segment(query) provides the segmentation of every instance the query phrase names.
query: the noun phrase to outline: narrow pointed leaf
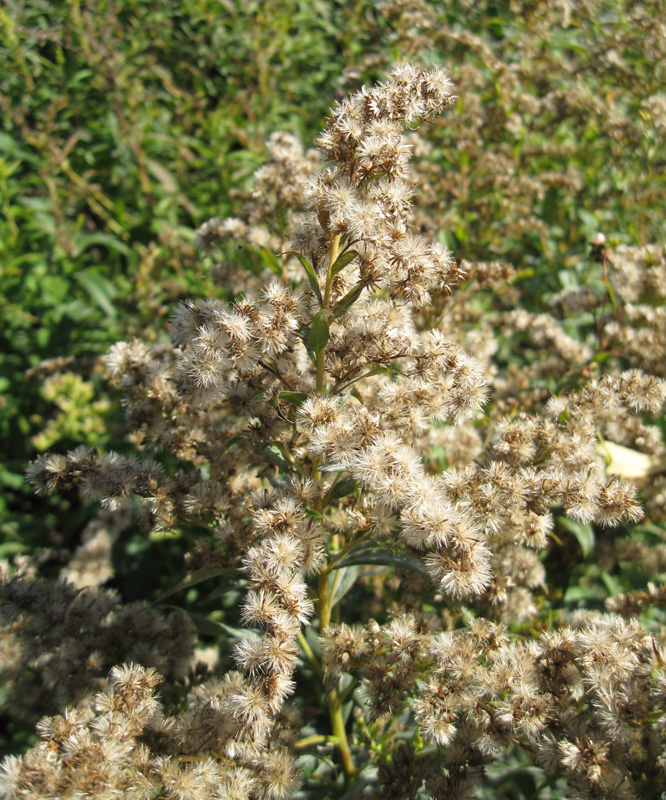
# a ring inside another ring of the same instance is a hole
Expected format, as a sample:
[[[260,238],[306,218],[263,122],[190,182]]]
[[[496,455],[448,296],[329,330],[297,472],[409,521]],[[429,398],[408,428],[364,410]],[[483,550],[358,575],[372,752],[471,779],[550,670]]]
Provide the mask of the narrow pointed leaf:
[[[312,322],[307,336],[306,343],[307,347],[317,355],[325,348],[329,337],[329,329],[326,317],[326,313],[320,310],[315,316]]]
[[[606,571],[603,571],[600,576],[610,596],[614,598],[623,592],[623,585],[617,577],[612,575]]]
[[[387,374],[391,372],[391,368],[384,366],[377,366],[372,368],[368,371],[349,381],[335,390],[334,394],[338,394],[345,390],[357,382],[362,380],[365,378],[380,374]]]
[[[573,535],[579,543],[582,552],[583,558],[587,558],[594,549],[595,541],[594,531],[590,524],[584,524],[562,516],[557,519],[559,524]]]
[[[298,392],[283,391],[277,395],[277,399],[295,406],[300,406],[308,399],[308,395],[304,393]]]
[[[260,249],[260,253],[264,263],[273,273],[282,278],[283,270],[280,262],[272,251],[265,247]]]
[[[280,453],[276,451],[275,445],[271,444],[260,450],[264,456],[270,463],[286,472],[291,471],[291,465],[283,457]]]
[[[616,298],[615,293],[612,286],[608,280],[604,280],[603,283],[606,288],[608,292],[613,312],[615,315],[617,311],[617,302]]]
[[[428,576],[424,563],[417,557],[408,553],[397,553],[385,547],[379,546],[373,543],[368,543],[354,549],[343,559],[332,567],[337,569],[353,565],[361,565],[384,566],[413,571]]]
[[[202,634],[211,636],[236,639],[238,640],[255,638],[257,634],[250,630],[232,627],[220,622],[214,621],[194,612],[186,611],[197,631]]]
[[[353,565],[344,568],[340,575],[333,573],[328,576],[328,581],[330,596],[330,607],[335,606],[353,586],[357,578],[360,571],[359,566]]]
[[[332,318],[333,320],[337,319],[346,313],[349,309],[358,299],[364,287],[363,284],[358,284],[345,295],[336,305],[334,309]]]
[[[357,482],[353,477],[349,476],[338,481],[333,488],[328,498],[330,502],[340,499],[352,493],[356,488]]]
[[[235,435],[230,438],[225,444],[220,452],[223,453],[225,452],[238,442],[246,439],[247,438],[239,435]]]
[[[115,288],[111,282],[95,269],[89,269],[75,273],[74,277],[77,281],[89,295],[92,300],[99,306],[110,319],[114,319],[117,315],[117,311],[113,303],[116,293]]]
[[[319,284],[314,268],[306,258],[297,252],[292,252],[300,262],[304,269],[311,287],[320,305],[321,305],[323,301]]]
[[[350,249],[343,252],[332,265],[331,272],[333,277],[343,270],[358,254],[356,250]]]
[[[202,582],[216,577],[234,575],[236,571],[228,568],[203,568],[189,574],[177,584],[162,594],[154,603],[160,603],[177,592],[194,586]]]

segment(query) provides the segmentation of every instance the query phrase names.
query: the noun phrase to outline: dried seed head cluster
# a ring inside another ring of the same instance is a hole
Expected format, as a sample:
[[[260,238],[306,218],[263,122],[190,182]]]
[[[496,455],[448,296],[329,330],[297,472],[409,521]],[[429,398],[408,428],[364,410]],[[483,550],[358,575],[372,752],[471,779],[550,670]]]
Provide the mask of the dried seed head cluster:
[[[155,670],[130,664],[112,669],[106,690],[96,695],[93,702],[94,711],[66,711],[63,716],[46,717],[37,725],[41,741],[21,758],[10,757],[5,760],[0,778],[0,790],[2,796],[25,800],[41,797],[70,798],[92,796],[105,800],[122,796],[142,800],[158,796],[172,800],[210,800],[223,797],[231,800],[245,800],[250,797],[277,798],[288,796],[295,778],[291,761],[283,748],[277,747],[267,754],[263,762],[244,767],[225,759],[202,756],[191,760],[170,754],[179,744],[183,724],[164,716],[154,691],[161,679]],[[145,741],[156,742],[157,748],[151,751]],[[200,698],[198,705],[203,709],[205,702]]]
[[[19,575],[7,576],[0,584],[0,611],[3,627],[2,637],[4,654],[0,667],[8,705],[17,718],[34,722],[45,712],[60,711],[71,705],[86,701],[100,685],[100,678],[116,661],[135,661],[159,670],[171,682],[182,679],[189,668],[196,640],[193,625],[185,613],[175,610],[165,613],[142,601],[121,606],[118,592],[102,588],[80,588],[71,581],[79,556],[75,556],[62,571],[60,581]]]
[[[635,482],[606,455],[638,447],[658,459],[665,454],[660,432],[646,420],[665,404],[666,387],[659,375],[620,355],[596,362],[593,337],[574,337],[560,318],[516,309],[515,270],[502,263],[463,264],[415,231],[406,127],[433,119],[454,101],[446,73],[403,65],[383,83],[359,92],[335,107],[317,143],[325,161],[320,166],[284,135],[271,139],[272,162],[258,174],[258,196],[247,198],[241,219],[204,225],[199,238],[208,246],[234,238],[262,255],[265,268],[234,301],[188,301],[174,311],[171,345],[116,344],[108,357],[110,372],[123,389],[132,440],[144,458],[79,448],[65,456],[46,454],[29,467],[28,477],[42,494],[74,488],[117,514],[132,496],[153,531],[195,523],[212,533],[189,556],[190,578],[234,572],[242,589],[232,668],[194,683],[174,716],[162,716],[151,694],[157,678],[142,667],[164,666],[119,648],[117,657],[144,664],[116,669],[92,716],[78,710],[42,723],[43,741],[22,758],[5,762],[7,797],[79,796],[83,789],[169,798],[284,798],[297,789],[296,753],[333,749],[334,767],[302,762],[310,779],[342,794],[379,753],[378,781],[393,784],[391,797],[469,798],[486,765],[516,746],[547,776],[566,778],[573,798],[640,798],[645,786],[666,788],[660,713],[666,714],[661,630],[652,636],[635,621],[587,611],[574,613],[548,585],[548,562],[570,530],[590,539],[621,523],[628,529],[643,517]],[[18,636],[29,641],[47,584],[21,579],[3,584]],[[57,584],[63,611],[89,597],[102,604],[105,590]],[[288,700],[305,682],[318,688],[300,698],[303,712],[314,702],[324,714],[299,726]],[[276,203],[291,206],[286,225],[259,234]],[[506,343],[549,358],[524,357],[506,365]],[[646,600],[616,597],[618,613]],[[392,747],[381,726],[411,742]],[[75,583],[82,569],[74,562],[67,573]]]

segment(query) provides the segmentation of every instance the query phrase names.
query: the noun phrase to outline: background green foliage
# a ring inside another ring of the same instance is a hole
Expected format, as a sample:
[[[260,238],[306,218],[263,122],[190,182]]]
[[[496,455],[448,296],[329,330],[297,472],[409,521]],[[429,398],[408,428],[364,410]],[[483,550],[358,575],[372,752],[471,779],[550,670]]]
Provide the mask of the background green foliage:
[[[391,62],[408,57],[447,65],[458,82],[471,64],[486,80],[475,97],[464,96],[435,132],[428,162],[466,191],[442,195],[434,232],[458,254],[472,260],[505,257],[524,273],[524,293],[539,310],[545,293],[584,279],[595,267],[586,257],[587,241],[601,228],[615,242],[643,244],[663,238],[664,171],[666,164],[663,124],[643,101],[666,90],[666,76],[628,2],[602,2],[598,13],[559,27],[541,24],[546,3],[478,2],[423,3],[435,27],[419,39],[408,4],[334,0],[162,0],[8,0],[0,10],[0,543],[0,558],[44,547],[73,548],[91,512],[75,497],[35,498],[22,477],[27,462],[45,448],[64,450],[80,443],[121,448],[122,414],[105,384],[101,357],[114,341],[136,335],[151,342],[164,336],[169,309],[184,296],[225,296],[226,288],[215,283],[212,262],[194,250],[195,229],[209,218],[233,214],[237,195],[265,157],[264,141],[273,130],[290,130],[309,146],[335,99],[382,75]],[[192,531],[159,540],[129,533],[118,547],[115,584],[126,599],[156,597],[182,578],[182,557],[193,545]],[[548,228],[548,235],[516,227],[501,175],[492,176],[477,155],[485,148],[512,154],[517,174],[527,179],[570,167],[583,176],[578,190],[552,187],[532,200],[529,211]],[[522,118],[521,127],[506,125],[526,94],[539,98],[556,89],[566,97],[574,82],[590,99],[590,106]],[[582,569],[577,593],[596,602],[633,584],[630,575],[601,577],[594,567]],[[481,143],[459,142],[471,101],[478,104],[484,119]],[[194,586],[181,601],[208,613],[219,599]],[[505,93],[501,79],[507,64],[524,80],[518,93]],[[527,789],[506,788],[500,775],[496,790],[506,796],[527,796],[537,788],[526,771]],[[666,14],[663,2],[642,3],[644,25]],[[561,530],[572,542],[585,556],[590,530]],[[611,109],[627,121],[609,130],[606,110]],[[20,730],[10,747],[23,745]]]
[[[344,44],[332,19],[341,9],[307,3],[243,4],[243,9],[216,2],[29,2],[9,3],[0,13],[0,72],[2,121],[0,131],[0,305],[0,438],[3,457],[0,478],[5,495],[0,504],[6,555],[30,544],[55,525],[54,504],[35,500],[22,479],[26,462],[35,454],[35,439],[57,408],[39,387],[45,373],[26,376],[27,370],[50,358],[64,359],[53,368],[82,370],[102,393],[98,357],[116,340],[137,333],[151,340],[164,334],[167,312],[180,297],[216,293],[192,247],[195,228],[211,216],[231,213],[231,195],[262,161],[265,135],[284,125],[312,139],[335,92]],[[73,435],[71,428],[60,430],[60,448],[82,441],[99,444],[95,437]],[[57,525],[70,530],[69,509],[56,502],[63,512]]]

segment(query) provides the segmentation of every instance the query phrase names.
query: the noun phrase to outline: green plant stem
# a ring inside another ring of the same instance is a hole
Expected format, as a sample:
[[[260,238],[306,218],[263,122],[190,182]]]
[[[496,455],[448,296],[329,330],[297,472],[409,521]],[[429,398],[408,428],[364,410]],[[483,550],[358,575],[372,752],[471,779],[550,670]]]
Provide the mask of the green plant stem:
[[[295,749],[304,749],[313,745],[320,744],[337,744],[338,742],[337,737],[333,736],[320,735],[316,734],[299,740],[299,741],[294,744]]]
[[[322,394],[324,387],[324,378],[325,374],[324,370],[325,358],[325,347],[317,354],[316,365],[316,390],[317,394]]]
[[[295,458],[291,452],[289,448],[285,443],[280,441],[276,441],[276,445],[280,450],[285,457],[297,471],[301,477],[305,477],[305,474],[303,468],[300,464]]]
[[[361,531],[362,535],[349,541],[344,547],[334,553],[334,557],[327,565],[323,570],[328,573],[334,569],[336,564],[344,558],[349,552],[352,549],[356,546],[369,538],[372,534],[372,530],[368,529],[364,531]]]
[[[338,690],[335,686],[328,694],[328,704],[333,736],[328,738],[329,741],[335,739],[346,781],[348,786],[356,772],[352,759],[342,714],[342,701]],[[319,612],[320,634],[331,624],[331,597],[328,590],[327,569],[323,569],[319,576],[318,586],[319,598]],[[331,242],[328,268],[323,292],[321,308],[325,312],[329,310],[331,297],[331,291],[333,279],[332,268],[339,255],[340,235],[335,235]],[[325,383],[325,347],[317,354],[316,365],[316,390],[317,394],[323,394]],[[313,464],[313,476],[315,480],[319,477],[318,464]]]
[[[339,569],[334,576],[330,592],[330,599],[334,600],[340,581],[342,573]],[[335,605],[333,602],[331,609],[331,613],[333,612]]]
[[[322,299],[321,309],[327,312],[330,306],[331,289],[333,280],[332,267],[338,257],[340,240],[341,236],[337,235],[332,238],[329,258],[329,262]],[[316,392],[321,395],[324,391],[325,367],[325,348],[322,348],[317,355],[316,364]]]
[[[340,757],[347,785],[349,784],[356,772],[352,759],[342,714],[342,700],[336,686],[328,694],[329,715],[333,733],[337,740],[337,747]],[[331,609],[328,587],[327,574],[324,570],[319,577],[319,610],[320,632],[330,625]]]
[[[328,310],[330,305],[330,298],[333,278],[332,269],[339,255],[339,248],[341,236],[338,234],[332,239],[325,288],[323,295],[323,299],[322,310]]]
[[[323,678],[323,671],[304,634],[301,632],[299,635],[299,641],[300,645],[315,671],[320,678]]]
[[[343,473],[338,472],[335,476],[329,490],[326,495],[323,502],[324,507],[325,509],[330,501],[331,495],[335,487],[339,481]]]
[[[327,574],[327,570],[322,570],[319,576],[318,589],[319,587],[319,612],[320,634],[330,625],[330,615],[331,611],[329,601]]]
[[[352,759],[342,715],[342,702],[336,687],[329,694],[328,698],[329,712],[332,726],[333,734],[338,740],[337,747],[341,760],[346,782],[349,785],[356,772]]]
[[[339,694],[342,703],[346,702],[355,689],[360,685],[360,681],[354,679],[351,684],[341,692]]]

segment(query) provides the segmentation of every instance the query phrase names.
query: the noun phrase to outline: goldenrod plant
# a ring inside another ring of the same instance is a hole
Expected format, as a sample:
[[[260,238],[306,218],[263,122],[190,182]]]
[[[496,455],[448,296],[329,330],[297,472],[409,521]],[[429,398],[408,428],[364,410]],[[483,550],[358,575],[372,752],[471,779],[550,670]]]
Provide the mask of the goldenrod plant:
[[[240,217],[210,220],[199,230],[198,241],[233,283],[234,300],[201,299],[182,302],[171,316],[170,343],[119,342],[108,353],[107,367],[120,389],[135,454],[99,451],[87,446],[35,459],[27,479],[42,494],[77,491],[104,511],[57,580],[41,578],[34,559],[7,566],[0,592],[8,657],[2,667],[8,691],[30,711],[30,697],[18,697],[28,670],[59,693],[54,711],[38,723],[39,743],[4,762],[1,793],[5,798],[129,797],[177,800],[362,797],[451,799],[484,796],[652,799],[666,790],[663,592],[656,585],[602,599],[568,584],[575,564],[598,553],[597,583],[616,587],[620,561],[656,578],[666,560],[662,535],[664,442],[655,419],[666,400],[659,307],[650,306],[666,271],[663,247],[611,249],[598,237],[587,266],[597,282],[573,284],[541,312],[519,307],[521,278],[509,263],[464,261],[416,227],[413,207],[421,191],[409,168],[412,149],[404,134],[455,109],[454,87],[444,69],[401,65],[383,81],[337,103],[316,143],[318,158],[285,133],[270,137],[270,162],[261,168]],[[138,517],[148,537],[165,540],[190,526],[201,530],[181,574],[155,604],[122,605],[109,589],[113,541]],[[199,614],[171,606],[206,581],[215,583]],[[652,354],[641,353],[646,329],[652,333]],[[219,644],[213,653],[194,634]],[[110,670],[105,689],[99,673]]]

